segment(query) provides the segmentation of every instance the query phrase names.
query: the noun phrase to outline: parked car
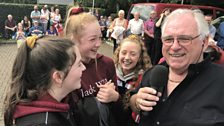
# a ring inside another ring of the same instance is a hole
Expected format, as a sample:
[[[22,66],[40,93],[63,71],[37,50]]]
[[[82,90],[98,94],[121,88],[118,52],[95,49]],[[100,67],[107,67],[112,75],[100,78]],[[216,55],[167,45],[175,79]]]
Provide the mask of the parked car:
[[[140,12],[140,18],[144,20],[145,22],[149,17],[152,10],[153,10],[157,12],[157,17],[158,19],[160,15],[164,9],[168,8],[172,9],[170,10],[172,11],[179,8],[197,9],[199,9],[206,15],[212,15],[214,19],[217,18],[217,19],[212,22],[217,29],[220,23],[220,22],[224,21],[224,9],[210,6],[206,6],[190,5],[175,4],[161,3],[138,3],[136,4],[132,4],[127,15],[127,19],[129,20],[133,18],[133,14],[136,12]],[[149,37],[149,36],[146,32],[144,35],[145,37]]]

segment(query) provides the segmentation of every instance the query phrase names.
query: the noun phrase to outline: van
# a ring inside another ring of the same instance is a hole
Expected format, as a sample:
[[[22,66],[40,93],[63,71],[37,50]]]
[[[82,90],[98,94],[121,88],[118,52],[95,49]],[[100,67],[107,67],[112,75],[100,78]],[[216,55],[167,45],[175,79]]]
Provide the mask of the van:
[[[157,17],[159,18],[161,12],[166,8],[170,8],[171,10],[172,11],[178,8],[198,9],[200,9],[206,15],[208,14],[213,16],[213,18],[216,18],[224,15],[224,9],[219,8],[210,6],[203,6],[193,5],[177,4],[159,3],[139,3],[137,4],[132,4],[132,5],[129,10],[127,17],[128,20],[132,19],[135,12],[140,12],[140,18],[144,20],[145,21],[149,18],[151,11],[154,10],[157,12]]]

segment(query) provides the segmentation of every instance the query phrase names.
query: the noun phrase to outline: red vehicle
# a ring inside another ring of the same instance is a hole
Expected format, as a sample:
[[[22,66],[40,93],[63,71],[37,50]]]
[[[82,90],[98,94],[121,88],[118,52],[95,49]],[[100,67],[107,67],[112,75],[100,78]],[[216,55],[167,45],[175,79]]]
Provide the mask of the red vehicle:
[[[177,4],[159,3],[139,3],[137,4],[133,4],[129,10],[127,17],[128,20],[132,19],[135,12],[140,12],[140,18],[144,20],[145,21],[149,18],[151,11],[154,10],[157,12],[157,17],[159,17],[160,13],[166,8],[171,8],[169,9],[174,10],[178,8],[185,8],[194,9],[198,9],[202,10],[205,15],[208,14],[213,15],[213,18],[216,18],[224,15],[224,9],[210,6],[203,6],[193,5]]]

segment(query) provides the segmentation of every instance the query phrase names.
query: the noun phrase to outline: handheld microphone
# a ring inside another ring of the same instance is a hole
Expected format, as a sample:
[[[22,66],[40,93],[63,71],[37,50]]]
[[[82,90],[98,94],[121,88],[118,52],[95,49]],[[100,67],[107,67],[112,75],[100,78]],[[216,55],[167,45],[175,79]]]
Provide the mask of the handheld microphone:
[[[153,67],[150,73],[150,75],[148,75],[150,80],[149,79],[149,83],[150,85],[148,86],[154,89],[158,92],[160,88],[164,87],[167,84],[168,80],[168,76],[169,72],[167,67],[161,65],[157,65]],[[147,116],[149,112],[143,111],[142,110],[142,115]],[[150,72],[146,73],[149,74],[149,73]]]
[[[158,91],[159,89],[159,88],[163,87],[167,84],[168,80],[168,76],[169,72],[167,67],[160,65],[156,65],[151,71],[151,73],[149,77],[150,77],[150,81],[149,82],[152,88]]]

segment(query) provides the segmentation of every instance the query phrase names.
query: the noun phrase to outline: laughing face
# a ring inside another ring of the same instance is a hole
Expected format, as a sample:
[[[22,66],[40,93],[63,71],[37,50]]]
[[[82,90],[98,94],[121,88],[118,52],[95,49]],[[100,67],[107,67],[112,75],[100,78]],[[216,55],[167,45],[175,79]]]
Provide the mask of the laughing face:
[[[190,64],[194,64],[199,62],[202,61],[202,54],[203,48],[205,48],[203,45],[203,40],[199,37],[196,38],[191,41],[189,45],[182,45],[178,42],[181,42],[176,39],[181,36],[191,36],[192,38],[199,35],[197,27],[197,24],[194,18],[191,14],[183,14],[185,15],[180,15],[178,16],[174,19],[168,22],[164,29],[164,32],[163,37],[167,37],[169,36],[173,38],[174,38],[174,40],[173,44],[168,46],[164,44],[163,43],[162,51],[163,55],[165,58],[171,69],[175,69],[181,71],[186,71]]]
[[[139,45],[133,42],[128,41],[124,41],[126,42],[123,42],[120,48],[119,57],[119,63],[121,67],[124,74],[126,75],[132,72],[136,66],[139,60],[141,48]]]
[[[81,34],[81,39],[80,37],[78,46],[82,57],[82,61],[86,63],[87,63],[92,59],[96,58],[96,55],[98,50],[101,45],[101,40],[102,36],[99,23],[95,21],[85,25],[83,30]]]

